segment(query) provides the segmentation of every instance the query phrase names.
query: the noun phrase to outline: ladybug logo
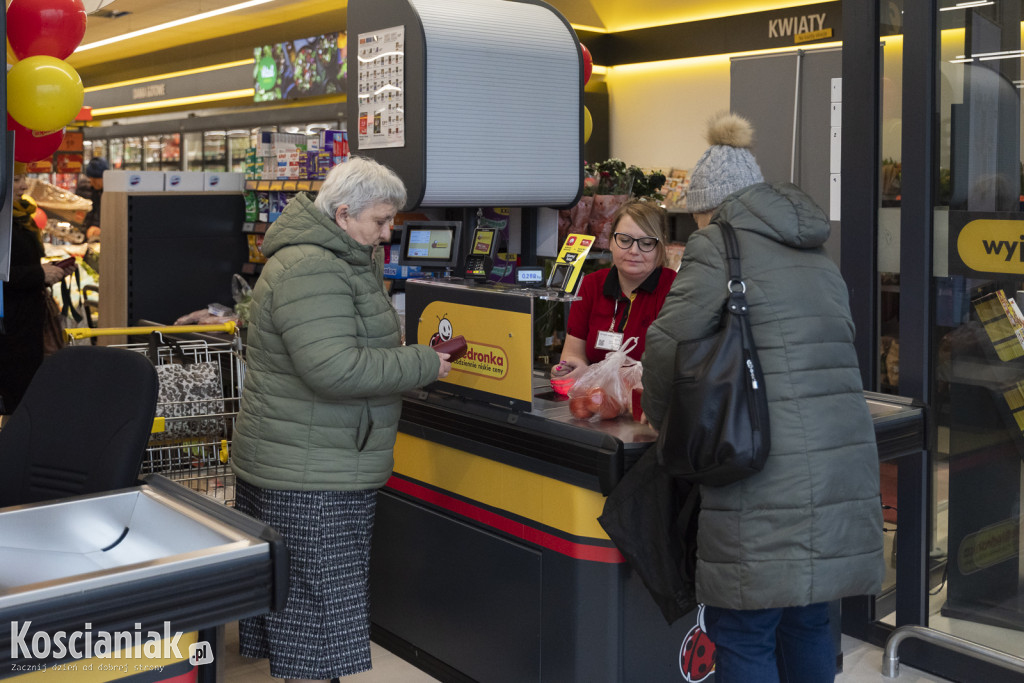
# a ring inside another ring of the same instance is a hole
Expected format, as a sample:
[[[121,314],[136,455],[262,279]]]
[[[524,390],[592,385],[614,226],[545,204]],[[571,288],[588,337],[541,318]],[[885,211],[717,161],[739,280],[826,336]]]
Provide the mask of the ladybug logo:
[[[714,671],[715,646],[705,631],[704,614],[705,605],[701,604],[698,609],[697,623],[690,630],[684,639],[680,650],[679,661],[681,675],[688,683],[698,683],[708,678]]]
[[[434,346],[440,343],[450,340],[453,336],[453,328],[452,323],[447,319],[446,315],[440,319],[437,332],[433,335],[429,341],[429,346]]]

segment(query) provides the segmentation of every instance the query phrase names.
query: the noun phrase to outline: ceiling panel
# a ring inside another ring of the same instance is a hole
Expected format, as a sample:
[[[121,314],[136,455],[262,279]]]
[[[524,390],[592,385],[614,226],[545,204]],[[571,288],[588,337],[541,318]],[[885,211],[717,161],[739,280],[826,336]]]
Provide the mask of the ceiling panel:
[[[347,0],[272,0],[274,1],[134,38],[121,40],[110,45],[75,52],[68,60],[76,69],[83,70],[103,63],[121,61],[160,51],[207,41],[223,41],[226,46],[233,46],[232,36],[255,31],[265,32],[269,42],[299,37],[295,35],[276,35],[279,28],[305,19],[318,18],[316,24],[344,27]],[[238,4],[241,0],[114,0],[100,12],[128,13],[115,18],[93,15],[89,17],[82,46],[153,26]],[[320,33],[338,29],[325,27]],[[168,70],[176,67],[172,64],[166,64]],[[250,48],[263,43],[251,43]]]
[[[68,60],[81,74],[87,86],[102,84],[111,80],[190,68],[210,62],[210,58],[229,60],[251,54],[251,49],[258,45],[346,29],[347,0],[274,0],[246,9],[73,54]],[[546,0],[574,25],[601,30],[617,31],[810,4],[818,0]],[[89,16],[83,46],[145,28],[238,4],[242,0],[114,0],[98,14]],[[122,14],[111,19],[103,13]]]

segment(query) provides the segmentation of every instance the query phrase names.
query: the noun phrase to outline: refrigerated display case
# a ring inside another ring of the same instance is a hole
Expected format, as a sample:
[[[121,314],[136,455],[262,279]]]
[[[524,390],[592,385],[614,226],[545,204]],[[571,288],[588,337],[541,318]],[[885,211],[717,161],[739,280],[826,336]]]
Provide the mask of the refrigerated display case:
[[[221,130],[219,131],[207,131],[203,133],[203,171],[227,171],[227,147],[226,142],[227,136],[226,131]]]
[[[155,153],[152,159],[147,158],[146,170],[175,171],[181,170],[181,134],[174,133],[147,137],[147,148],[150,140],[154,141]]]
[[[108,140],[85,140],[83,144],[84,150],[84,155],[86,162],[93,157],[101,157],[107,159],[109,163],[113,161],[108,153]]]
[[[124,149],[124,140],[120,138],[107,140],[108,161],[112,170],[125,170]]]
[[[143,168],[146,170],[161,170],[161,136],[156,135],[154,136],[143,136],[143,143],[144,155],[143,160]]]
[[[143,137],[125,137],[123,144],[123,161],[122,170],[143,170]]]
[[[182,135],[182,152],[184,160],[183,167],[184,171],[202,171],[202,133],[198,132],[187,132]]]
[[[227,164],[231,172],[245,172],[246,168],[246,160],[248,148],[254,145],[253,138],[253,131],[246,129],[236,129],[228,132],[228,159]]]

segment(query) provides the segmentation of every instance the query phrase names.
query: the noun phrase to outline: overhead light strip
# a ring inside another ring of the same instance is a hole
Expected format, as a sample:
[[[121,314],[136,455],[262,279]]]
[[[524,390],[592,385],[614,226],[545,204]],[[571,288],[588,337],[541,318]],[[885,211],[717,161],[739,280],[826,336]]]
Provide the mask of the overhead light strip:
[[[656,70],[679,65],[690,64],[706,61],[714,62],[736,58],[743,58],[782,53],[790,53],[794,51],[793,45],[775,48],[769,48],[744,52],[737,52],[709,55],[703,55],[646,62],[638,62],[605,67],[607,75],[611,75],[620,70],[624,69],[630,71],[648,69]],[[842,42],[836,41],[825,43],[820,43],[798,48],[802,52],[806,52],[829,49],[842,48]]]
[[[253,98],[255,94],[255,88],[248,88],[239,90],[176,98],[92,109],[93,116],[108,116],[157,109],[242,98]]]
[[[236,61],[201,67],[180,71],[161,74],[89,87],[84,88],[84,92],[89,93],[119,87],[127,86],[196,74],[254,64],[255,60],[250,58]]]
[[[943,7],[939,8],[939,11],[948,11],[968,9],[985,6],[994,5],[994,0],[976,0],[972,2],[962,2],[950,7]]]
[[[131,32],[79,46],[73,53],[77,54],[88,50],[113,44],[153,33],[245,9],[267,3],[274,0],[248,0],[248,1],[176,20]]]
[[[570,26],[576,31],[580,31],[596,33],[601,33],[606,34],[611,32],[607,28],[578,24],[574,23],[570,23]]]
[[[968,63],[974,61],[987,61],[1003,59],[1016,59],[1024,57],[1024,50],[1012,50],[1010,51],[1005,51],[982,53],[978,53],[969,57],[965,55],[959,55],[955,58],[950,60],[950,63]]]

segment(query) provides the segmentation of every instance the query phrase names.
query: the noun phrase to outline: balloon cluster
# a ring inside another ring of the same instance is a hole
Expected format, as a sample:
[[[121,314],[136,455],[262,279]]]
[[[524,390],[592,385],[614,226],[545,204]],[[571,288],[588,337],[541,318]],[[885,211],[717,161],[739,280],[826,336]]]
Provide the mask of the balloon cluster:
[[[591,54],[588,48],[580,42],[583,61],[583,81],[584,87],[589,80],[592,74],[593,63]],[[585,105],[583,109],[584,119],[584,135],[583,139],[584,143],[588,142],[591,136],[593,129],[593,120],[588,108]]]
[[[15,140],[14,159],[26,163],[43,159],[53,154],[62,142],[66,125],[72,122],[81,109],[84,99],[83,85],[78,72],[64,60],[74,52],[85,35],[87,16],[82,0],[9,0],[7,7],[7,87],[8,129],[13,131]]]

